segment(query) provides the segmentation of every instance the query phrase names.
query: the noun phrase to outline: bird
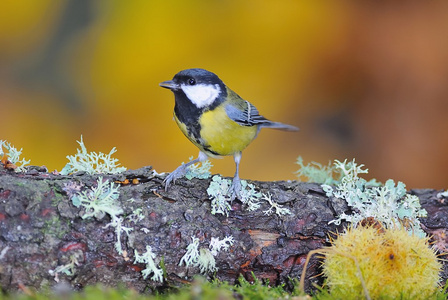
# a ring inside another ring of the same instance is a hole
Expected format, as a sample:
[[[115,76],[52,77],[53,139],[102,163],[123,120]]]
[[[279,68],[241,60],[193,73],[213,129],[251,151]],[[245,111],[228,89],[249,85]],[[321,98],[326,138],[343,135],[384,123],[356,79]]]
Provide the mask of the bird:
[[[268,120],[259,113],[256,107],[230,89],[216,74],[201,68],[193,68],[180,71],[174,75],[173,80],[164,81],[158,84],[162,87],[171,90],[175,95],[174,119],[181,131],[200,150],[198,158],[181,165],[164,179],[165,190],[178,179],[185,175],[188,167],[193,164],[207,160],[209,157],[214,158],[233,155],[236,166],[236,170],[228,192],[232,200],[241,197],[241,181],[239,175],[239,168],[243,150],[255,139],[262,128],[270,128],[288,131],[298,131],[298,127]]]

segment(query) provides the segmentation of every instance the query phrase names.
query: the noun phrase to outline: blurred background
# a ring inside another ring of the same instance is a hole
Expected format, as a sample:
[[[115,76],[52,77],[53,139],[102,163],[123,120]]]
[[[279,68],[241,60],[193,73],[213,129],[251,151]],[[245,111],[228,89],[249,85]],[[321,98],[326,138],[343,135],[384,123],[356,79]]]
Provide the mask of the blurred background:
[[[112,147],[118,147],[115,155],[125,167],[134,169],[151,164],[158,172],[170,172],[191,156],[197,157],[198,151],[181,133],[172,118],[174,95],[158,86],[159,82],[170,79],[181,69],[200,67],[217,73],[226,84],[244,98],[252,102],[266,118],[299,126],[302,130],[296,133],[266,130],[244,151],[240,172],[241,178],[261,180],[295,179],[296,159],[300,154],[306,162],[315,161],[325,164],[332,159],[355,159],[369,167],[369,178],[374,177],[381,181],[391,178],[405,182],[408,188],[448,188],[448,2],[444,1],[225,1],[195,0],[185,1],[42,0],[38,1],[5,1],[0,12],[0,137],[23,149],[23,155],[34,165],[45,165],[51,170],[61,170],[68,161],[65,156],[75,154],[81,134],[89,151],[109,152]],[[233,176],[235,166],[232,158],[214,159],[212,172]]]

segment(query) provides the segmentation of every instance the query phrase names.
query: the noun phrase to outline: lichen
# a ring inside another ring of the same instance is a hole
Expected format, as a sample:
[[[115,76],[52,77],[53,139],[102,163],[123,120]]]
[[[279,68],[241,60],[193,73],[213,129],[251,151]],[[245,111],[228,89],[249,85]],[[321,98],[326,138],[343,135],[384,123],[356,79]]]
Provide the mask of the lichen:
[[[303,162],[303,157],[299,156],[296,162],[300,168],[296,173],[299,179],[302,177],[306,177],[309,182],[324,184],[333,184],[337,183],[340,179],[341,175],[337,173],[335,168],[331,161],[325,166],[317,162],[312,162],[305,165]]]
[[[332,185],[339,184],[345,176],[350,176],[356,173],[357,174],[368,173],[368,169],[363,169],[364,165],[358,165],[355,160],[349,161],[345,160],[342,164],[340,161],[336,160],[332,163],[330,162],[325,166],[317,162],[312,162],[305,165],[303,162],[303,158],[299,156],[296,163],[301,167],[296,172],[300,180],[300,177],[306,177],[309,182],[313,182],[318,183],[325,185]],[[369,186],[379,186],[380,184],[374,178],[367,182]]]
[[[255,185],[249,183],[245,180],[241,180],[241,188],[239,200],[243,203],[244,207],[249,211],[254,211],[260,208],[263,200],[271,206],[263,212],[267,215],[275,213],[279,216],[283,216],[290,213],[289,209],[284,208],[273,200],[271,194],[264,194],[256,190]],[[218,175],[214,175],[207,191],[208,195],[211,200],[211,214],[222,214],[228,216],[229,212],[231,208],[230,204],[232,199],[229,193],[229,189],[231,185],[231,180],[223,178]]]
[[[64,168],[60,172],[61,175],[67,175],[76,172],[81,171],[85,172],[89,174],[104,174],[102,173],[112,174],[121,173],[127,169],[124,167],[119,167],[118,159],[110,157],[116,152],[116,147],[112,148],[108,155],[101,152],[98,153],[94,152],[88,152],[83,142],[82,135],[81,140],[77,141],[81,148],[82,149],[77,149],[77,154],[67,156],[69,161]]]
[[[221,240],[218,238],[211,237],[210,245],[209,246],[211,252],[213,256],[215,256],[221,251],[228,251],[229,249],[234,243],[235,242],[233,236],[226,236],[225,238]]]
[[[178,265],[182,266],[184,263],[186,267],[194,266],[197,262],[199,255],[199,239],[195,237],[192,237],[192,242],[188,245],[186,250],[187,250],[183,257],[181,259]]]
[[[200,269],[200,273],[205,274],[210,272],[211,274],[219,270],[216,266],[216,261],[213,255],[209,249],[205,248],[201,248],[199,251],[200,255],[199,256],[196,264],[199,268]]]
[[[290,215],[291,213],[291,211],[287,208],[286,208],[272,200],[272,196],[269,192],[268,194],[263,194],[263,195],[262,199],[266,201],[267,201],[270,206],[269,209],[264,211],[264,214],[267,215],[271,215],[274,213],[279,216]]]
[[[448,190],[446,190],[446,191],[438,193],[437,196],[437,198],[441,199],[444,198],[448,198]]]
[[[132,228],[123,226],[123,219],[124,218],[120,217],[113,216],[111,222],[107,224],[104,228],[108,228],[110,226],[115,228],[116,240],[114,246],[118,254],[122,255],[123,251],[121,243],[121,235],[123,231],[129,238],[129,233],[135,229]]]
[[[89,189],[81,191],[82,186],[74,182],[65,183],[63,189],[68,195],[75,207],[84,207],[85,211],[82,217],[84,219],[94,217],[101,220],[107,213],[110,217],[112,221],[103,228],[114,227],[116,236],[115,249],[121,255],[123,251],[121,243],[121,236],[123,232],[127,235],[134,229],[123,225],[123,218],[118,216],[123,213],[123,209],[119,205],[117,201],[119,194],[118,185],[112,182],[105,180],[100,176],[97,180],[96,185]],[[136,211],[136,218],[141,219],[141,211]]]
[[[210,178],[211,174],[210,170],[212,166],[213,166],[209,160],[206,160],[201,162],[188,166],[185,176],[189,181],[193,178],[204,179]],[[193,157],[189,157],[190,161],[194,158]]]
[[[112,182],[105,180],[100,176],[97,180],[97,184],[89,189],[73,195],[71,199],[73,202],[74,198],[77,202],[72,204],[78,207],[83,205],[85,212],[82,218],[85,219],[91,217],[95,217],[98,219],[102,219],[107,213],[113,218],[123,213],[122,208],[118,205],[117,200],[119,196],[118,185],[116,185]]]
[[[348,164],[346,160],[342,162],[335,160],[335,168],[343,175],[339,183],[334,187],[324,184],[322,187],[328,197],[335,197],[345,200],[349,206],[353,209],[353,213],[349,215],[342,213],[337,218],[329,223],[339,224],[343,220],[356,224],[362,220],[371,217],[380,222],[387,228],[392,228],[406,224],[410,233],[414,232],[423,238],[425,235],[420,226],[419,217],[424,217],[428,214],[420,205],[418,197],[414,195],[410,195],[406,193],[405,184],[401,182],[396,183],[391,179],[387,180],[384,186],[372,186],[377,181],[367,181],[358,175],[368,173],[368,169],[363,169],[364,165],[358,165],[354,160]]]
[[[135,258],[134,263],[142,263],[146,264],[146,268],[142,271],[143,278],[145,279],[151,274],[153,274],[151,278],[151,280],[156,281],[163,282],[163,270],[162,268],[158,268],[154,260],[156,256],[152,251],[152,250],[151,246],[147,245],[146,248],[146,252],[140,255],[136,249],[134,253]]]
[[[262,192],[257,191],[254,185],[249,183],[245,180],[241,180],[241,186],[242,188],[240,194],[240,198],[239,200],[246,206],[249,211],[254,211],[260,208],[261,204],[260,201],[262,198],[264,194],[260,193]]]
[[[20,155],[21,155],[23,150],[22,148],[19,150],[16,148],[10,143],[4,140],[0,140],[0,159],[4,160],[3,159],[3,157],[11,163],[14,167],[15,172],[24,172],[26,171],[25,166],[29,164],[30,160],[23,159],[25,158],[20,159]]]
[[[183,263],[187,267],[198,267],[201,273],[205,274],[211,272],[215,272],[219,269],[216,266],[216,261],[214,257],[217,256],[220,251],[228,251],[230,247],[234,244],[234,238],[231,236],[227,236],[221,240],[217,238],[212,237],[208,248],[199,248],[199,239],[192,236],[192,241],[187,247],[187,251],[181,259],[179,263],[180,267]]]
[[[207,190],[208,195],[211,200],[211,214],[222,214],[228,216],[228,214],[231,209],[230,203],[231,199],[230,195],[228,195],[228,191],[231,185],[230,180],[222,178],[221,176],[215,175],[212,180]]]
[[[143,209],[141,208],[135,208],[132,213],[126,217],[129,221],[136,223],[143,220],[145,217],[146,216],[142,213]]]
[[[76,268],[79,264],[79,260],[83,260],[81,252],[76,252],[72,255],[71,255],[68,263],[64,265],[60,265],[55,268],[54,270],[50,270],[48,271],[50,275],[54,276],[54,281],[59,282],[60,281],[59,276],[59,274],[64,274],[68,276],[74,276],[76,272]]]

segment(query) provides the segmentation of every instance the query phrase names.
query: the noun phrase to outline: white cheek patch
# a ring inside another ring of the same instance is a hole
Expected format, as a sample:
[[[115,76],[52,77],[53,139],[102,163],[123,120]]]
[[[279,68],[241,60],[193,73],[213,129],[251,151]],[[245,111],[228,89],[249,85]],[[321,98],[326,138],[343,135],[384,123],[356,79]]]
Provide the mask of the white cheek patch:
[[[213,85],[209,84],[208,85],[204,84],[190,85],[183,85],[182,83],[181,88],[186,95],[198,108],[202,108],[212,104],[214,100],[218,97],[221,92],[221,87],[217,84]]]

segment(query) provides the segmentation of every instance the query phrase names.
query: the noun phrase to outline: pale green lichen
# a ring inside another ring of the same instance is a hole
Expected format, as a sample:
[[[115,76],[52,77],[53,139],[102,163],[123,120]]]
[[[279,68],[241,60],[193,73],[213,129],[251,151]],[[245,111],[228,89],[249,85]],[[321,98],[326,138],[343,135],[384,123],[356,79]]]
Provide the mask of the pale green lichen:
[[[267,201],[270,206],[270,208],[269,209],[264,211],[264,214],[267,215],[272,215],[275,211],[275,214],[279,216],[290,215],[291,213],[291,211],[287,208],[285,208],[281,205],[272,200],[272,196],[269,192],[267,195],[265,194],[264,193],[262,199],[266,201]]]
[[[162,268],[158,268],[154,260],[156,256],[152,251],[152,250],[151,246],[147,245],[146,248],[146,252],[140,255],[136,249],[134,253],[135,258],[134,263],[141,263],[146,264],[146,268],[142,271],[143,278],[145,279],[151,274],[153,274],[151,278],[151,280],[156,281],[163,282],[163,270]]]
[[[276,215],[282,216],[291,213],[288,209],[282,207],[275,202],[270,194],[266,195],[256,190],[255,186],[245,180],[241,180],[241,188],[239,200],[243,203],[247,210],[254,211],[261,207],[261,201],[263,200],[267,201],[270,206],[270,208],[264,212],[269,215],[275,211]],[[211,200],[211,214],[222,214],[227,216],[231,208],[230,204],[232,199],[229,193],[229,190],[231,186],[231,180],[223,178],[218,175],[214,175],[207,191],[208,195]]]
[[[351,176],[349,170],[354,170],[358,172],[364,173],[368,173],[368,170],[363,170],[364,165],[360,165],[356,164],[354,160],[348,162],[345,159],[343,166],[346,169],[341,169],[337,163],[333,163],[329,162],[328,165],[324,166],[321,164],[316,162],[312,162],[305,165],[303,162],[303,158],[299,156],[296,163],[300,166],[299,170],[295,173],[300,177],[306,177],[310,183],[311,182],[318,183],[326,185],[332,185],[339,184],[344,176]],[[375,179],[371,179],[367,184],[370,186],[379,186],[380,184]],[[336,159],[335,162],[340,162]],[[353,169],[356,168],[357,170]]]
[[[187,169],[186,172],[185,176],[189,181],[193,178],[204,179],[210,178],[211,174],[210,170],[212,166],[213,166],[209,160],[205,160],[205,161],[190,165]],[[189,157],[190,161],[194,158],[193,157]]]
[[[143,213],[142,214],[143,209],[142,208],[138,208],[134,210],[133,210],[132,214],[131,214],[126,218],[130,221],[136,223],[143,220],[145,217]]]
[[[59,274],[64,274],[68,276],[74,276],[76,271],[76,266],[80,265],[79,264],[79,260],[83,260],[83,255],[81,251],[79,251],[70,256],[70,260],[68,264],[58,266],[53,270],[48,271],[51,276],[54,276],[54,280],[58,282],[60,281],[59,276]]]
[[[227,216],[231,208],[230,204],[232,199],[229,193],[231,185],[231,181],[215,174],[207,190],[208,195],[211,200],[211,214],[222,214]],[[272,199],[269,194],[269,197],[256,190],[254,185],[249,183],[245,180],[241,180],[241,189],[239,199],[247,208],[250,211],[254,211],[260,208],[262,199],[267,201],[272,206],[264,213],[271,214],[275,209],[275,213],[280,216],[288,213],[289,210],[282,208],[277,208],[277,204]],[[209,160],[207,160],[201,163],[197,163],[189,166],[185,176],[189,180],[193,178],[205,179],[211,177],[210,169],[212,166]],[[190,161],[194,158],[193,157],[189,157]]]
[[[209,272],[212,273],[216,272],[218,269],[216,266],[216,261],[213,255],[209,249],[205,248],[201,248],[199,252],[200,252],[200,254],[198,258],[197,265],[200,269],[200,273],[205,274]]]
[[[139,229],[144,232],[146,234],[150,233],[150,230],[147,228],[143,227]]]
[[[29,164],[30,160],[23,159],[25,158],[20,159],[20,155],[21,155],[23,150],[22,148],[19,150],[13,146],[13,145],[8,142],[4,140],[0,140],[0,159],[4,156],[6,155],[7,159],[8,160],[14,165],[16,166],[15,171],[16,172],[24,172],[26,171],[25,166]]]
[[[98,153],[94,152],[88,152],[83,142],[82,135],[81,140],[77,141],[81,148],[82,149],[77,149],[77,154],[66,156],[69,160],[65,167],[61,170],[60,175],[66,175],[80,171],[86,172],[89,174],[101,174],[105,173],[110,174],[114,174],[122,172],[127,169],[124,167],[119,167],[118,159],[110,157],[116,152],[116,147],[112,148],[108,155],[101,152]]]
[[[111,226],[115,228],[116,240],[114,246],[118,254],[122,255],[123,251],[121,241],[121,235],[123,231],[129,238],[129,233],[134,230],[132,229],[134,228],[123,226],[123,219],[122,217],[118,217],[114,216],[116,217],[112,217],[112,221],[102,228],[107,228]]]
[[[211,182],[207,189],[207,193],[211,201],[211,214],[222,214],[228,216],[228,214],[231,209],[230,203],[231,199],[230,195],[228,195],[228,191],[231,185],[230,180],[225,179],[218,175],[214,175]]]
[[[343,175],[340,181],[335,187],[323,184],[322,187],[328,197],[335,197],[345,200],[349,206],[353,209],[353,214],[349,215],[343,213],[335,220],[331,221],[331,223],[339,224],[343,220],[356,224],[362,220],[371,217],[380,222],[387,228],[392,228],[396,226],[401,226],[404,222],[410,227],[409,231],[418,234],[420,237],[425,235],[420,226],[419,217],[425,217],[427,214],[425,210],[421,208],[418,197],[414,195],[410,195],[406,193],[405,184],[401,182],[396,183],[391,179],[387,180],[384,186],[372,186],[372,183],[377,184],[376,181],[367,181],[358,175],[368,173],[368,169],[363,169],[364,165],[358,165],[354,160],[348,164],[346,160],[342,162],[335,160],[335,166]]]
[[[245,180],[241,180],[241,187],[242,187],[240,195],[240,201],[248,207],[246,208],[250,211],[254,211],[260,208],[261,204],[260,201],[264,195],[260,192],[256,190],[254,185],[249,183]]]
[[[63,190],[66,191],[75,207],[84,207],[85,211],[82,217],[84,219],[94,217],[101,220],[107,213],[110,217],[112,221],[103,228],[111,227],[110,226],[114,227],[117,239],[115,243],[115,250],[121,255],[123,252],[121,242],[121,235],[123,231],[128,237],[133,228],[123,226],[123,218],[118,216],[123,214],[123,210],[117,202],[119,195],[119,186],[104,179],[100,176],[97,180],[96,185],[89,189],[80,192],[82,186],[74,182],[65,183]]]
[[[183,264],[188,267],[193,266],[196,264],[199,256],[199,239],[195,237],[192,237],[192,241],[187,247],[187,251],[181,259],[179,263],[179,267]]]
[[[228,251],[229,249],[234,243],[235,242],[233,236],[226,236],[225,238],[221,240],[218,238],[216,238],[212,237],[210,243],[209,247],[212,255],[215,256],[221,251]]]
[[[448,198],[448,189],[447,191],[441,192],[437,194],[437,198],[441,199],[442,198]]]
[[[208,248],[199,248],[199,239],[192,236],[192,241],[187,247],[187,251],[181,259],[179,263],[180,267],[183,263],[187,267],[198,267],[201,273],[205,274],[211,272],[215,272],[219,269],[216,266],[216,261],[214,257],[217,256],[220,251],[228,251],[230,247],[234,244],[234,238],[231,236],[227,236],[221,240],[217,238],[212,237]]]
[[[105,180],[100,176],[97,180],[96,186],[80,192],[82,186],[74,182],[70,182],[64,185],[65,190],[76,207],[84,207],[85,211],[83,218],[95,217],[99,219],[103,218],[107,213],[110,217],[112,221],[103,228],[114,227],[116,237],[116,241],[114,247],[120,256],[124,253],[121,241],[122,234],[124,233],[129,237],[130,233],[135,228],[123,226],[124,218],[119,216],[123,214],[123,210],[117,202],[119,195],[119,185],[116,185],[112,182]],[[146,252],[140,255],[137,250],[134,251],[135,259],[135,263],[142,263],[146,264],[146,268],[142,272],[144,280],[152,273],[151,280],[163,282],[163,270],[158,268],[154,260],[156,256],[152,251],[151,246],[146,246]],[[142,208],[138,208],[126,218],[132,222],[138,222],[144,219]],[[141,229],[147,233],[143,228]]]
[[[312,162],[305,165],[303,162],[303,157],[299,156],[296,162],[300,168],[296,173],[299,178],[303,177],[307,178],[309,182],[313,182],[323,184],[333,184],[339,180],[340,180],[340,174],[337,174],[334,165],[330,162],[325,167],[321,164],[316,162]]]
[[[122,208],[116,203],[119,196],[118,185],[116,185],[112,182],[105,180],[100,176],[97,180],[97,185],[87,190],[74,194],[71,199],[74,206],[78,207],[82,206],[85,208],[85,212],[82,218],[96,217],[98,220],[104,217],[106,213],[110,215],[112,219],[123,213]]]

